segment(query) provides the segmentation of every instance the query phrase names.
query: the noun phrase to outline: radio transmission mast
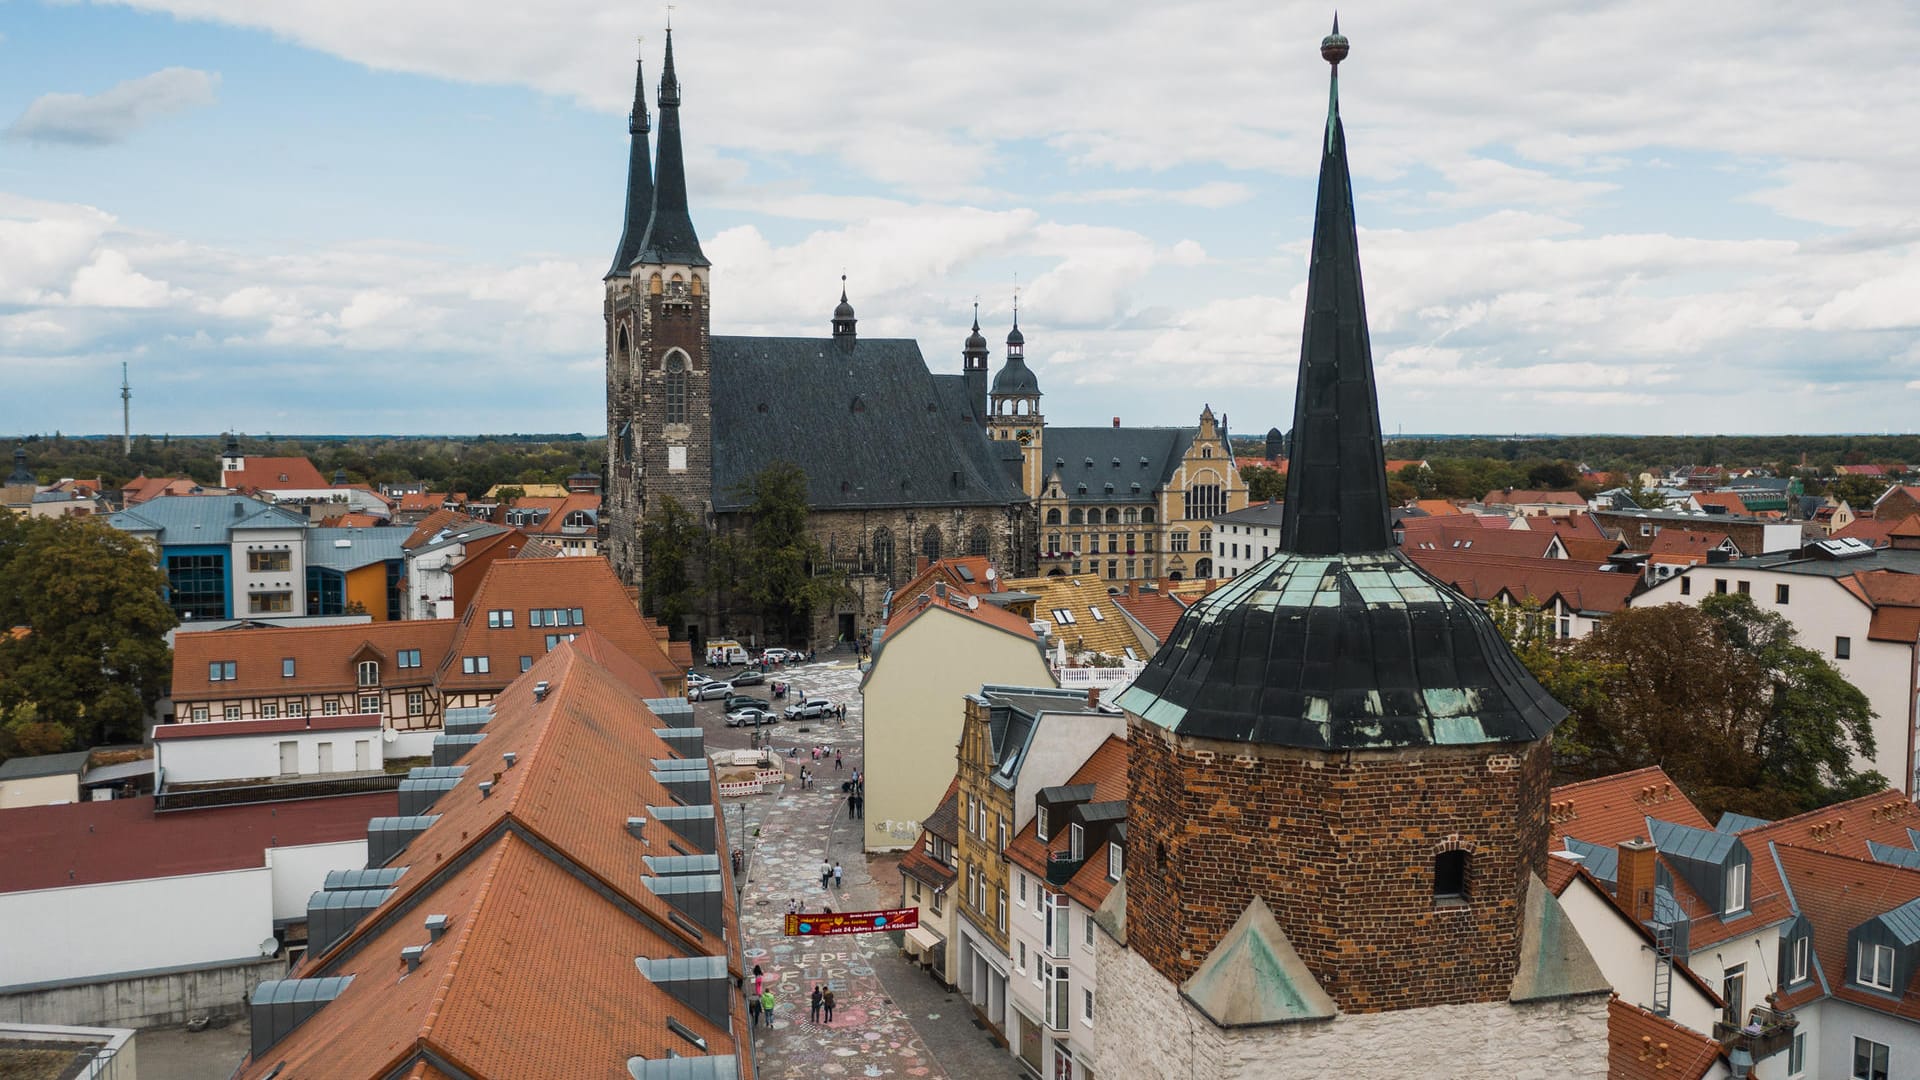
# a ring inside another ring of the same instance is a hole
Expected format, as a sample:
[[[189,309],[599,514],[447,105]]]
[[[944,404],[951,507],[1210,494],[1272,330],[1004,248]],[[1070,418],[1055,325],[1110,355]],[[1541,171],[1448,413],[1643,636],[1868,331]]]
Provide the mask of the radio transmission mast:
[[[123,405],[123,454],[130,457],[131,453],[130,405],[131,393],[127,370],[127,363],[123,361],[123,384],[121,388],[121,394]]]

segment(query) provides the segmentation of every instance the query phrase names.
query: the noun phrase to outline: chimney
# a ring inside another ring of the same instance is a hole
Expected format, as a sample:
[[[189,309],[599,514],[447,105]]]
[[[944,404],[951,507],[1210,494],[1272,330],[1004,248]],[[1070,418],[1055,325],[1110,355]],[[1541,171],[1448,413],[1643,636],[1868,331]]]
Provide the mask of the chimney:
[[[1637,922],[1645,923],[1653,918],[1654,893],[1657,875],[1657,848],[1647,840],[1636,838],[1618,844],[1615,897],[1618,904]]]
[[[502,754],[503,760],[507,769],[512,769],[517,762],[517,754],[512,751],[507,751]]]
[[[1118,429],[1121,425],[1121,418],[1117,416],[1112,418],[1112,427]]]
[[[549,682],[543,680],[536,683],[533,688],[534,695],[537,702],[543,701],[549,690]]]
[[[644,829],[648,820],[644,817],[636,816],[626,818],[626,828],[631,836],[644,841]]]
[[[1089,709],[1097,708],[1099,704],[1100,690],[1098,686],[1090,686],[1087,691],[1086,702],[1086,707]]]
[[[924,554],[916,556],[915,569],[917,575],[926,571],[929,565],[929,559]]]

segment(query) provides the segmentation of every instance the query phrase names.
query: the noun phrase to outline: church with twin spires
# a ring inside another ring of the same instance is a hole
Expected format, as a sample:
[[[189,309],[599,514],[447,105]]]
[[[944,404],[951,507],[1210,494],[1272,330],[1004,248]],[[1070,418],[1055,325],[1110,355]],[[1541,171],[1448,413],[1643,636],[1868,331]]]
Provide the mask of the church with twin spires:
[[[1246,490],[1235,469],[1225,419],[1204,408],[1193,427],[1048,427],[1016,313],[1001,369],[989,379],[989,348],[976,314],[956,373],[934,373],[913,339],[862,337],[844,283],[824,337],[730,337],[712,333],[713,271],[692,221],[682,148],[681,95],[669,30],[657,94],[657,119],[649,112],[643,71],[636,71],[623,230],[604,284],[607,427],[603,545],[622,581],[640,585],[645,565],[641,522],[673,501],[716,534],[741,524],[752,479],[770,464],[790,462],[806,474],[810,529],[828,562],[847,576],[848,594],[833,610],[814,612],[813,644],[860,638],[880,620],[889,590],[913,575],[920,557],[985,556],[1009,577],[1038,573],[1097,577],[1111,582],[1212,576],[1211,518],[1246,506]],[[705,610],[674,630],[699,638],[745,629],[719,610]]]

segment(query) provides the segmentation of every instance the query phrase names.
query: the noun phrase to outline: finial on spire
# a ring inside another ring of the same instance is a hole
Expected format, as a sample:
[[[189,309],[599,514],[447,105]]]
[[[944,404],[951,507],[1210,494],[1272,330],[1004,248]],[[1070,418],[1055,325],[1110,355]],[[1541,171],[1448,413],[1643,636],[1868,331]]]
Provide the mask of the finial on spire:
[[[1324,59],[1335,67],[1349,54],[1349,41],[1339,31],[1337,11],[1334,16],[1332,31],[1321,43],[1321,53]]]
[[[841,276],[842,284],[842,290],[841,303],[848,303],[847,288],[847,274],[843,271]]]
[[[979,328],[978,313],[979,303],[977,297],[973,304],[973,309],[974,313],[972,329],[978,334]]]

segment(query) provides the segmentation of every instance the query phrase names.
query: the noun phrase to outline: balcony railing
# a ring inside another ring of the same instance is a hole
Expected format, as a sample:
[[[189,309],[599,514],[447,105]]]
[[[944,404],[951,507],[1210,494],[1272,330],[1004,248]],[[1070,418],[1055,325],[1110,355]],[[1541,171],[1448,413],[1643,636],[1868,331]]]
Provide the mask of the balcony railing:
[[[1793,1013],[1757,1005],[1750,1012],[1748,1022],[1743,1026],[1721,1020],[1715,1021],[1713,1037],[1728,1049],[1745,1048],[1756,1062],[1787,1050],[1791,1045],[1798,1023]]]
[[[1069,852],[1055,852],[1050,854],[1047,864],[1047,880],[1049,885],[1057,888],[1065,885],[1084,864],[1084,859],[1072,859]]]

